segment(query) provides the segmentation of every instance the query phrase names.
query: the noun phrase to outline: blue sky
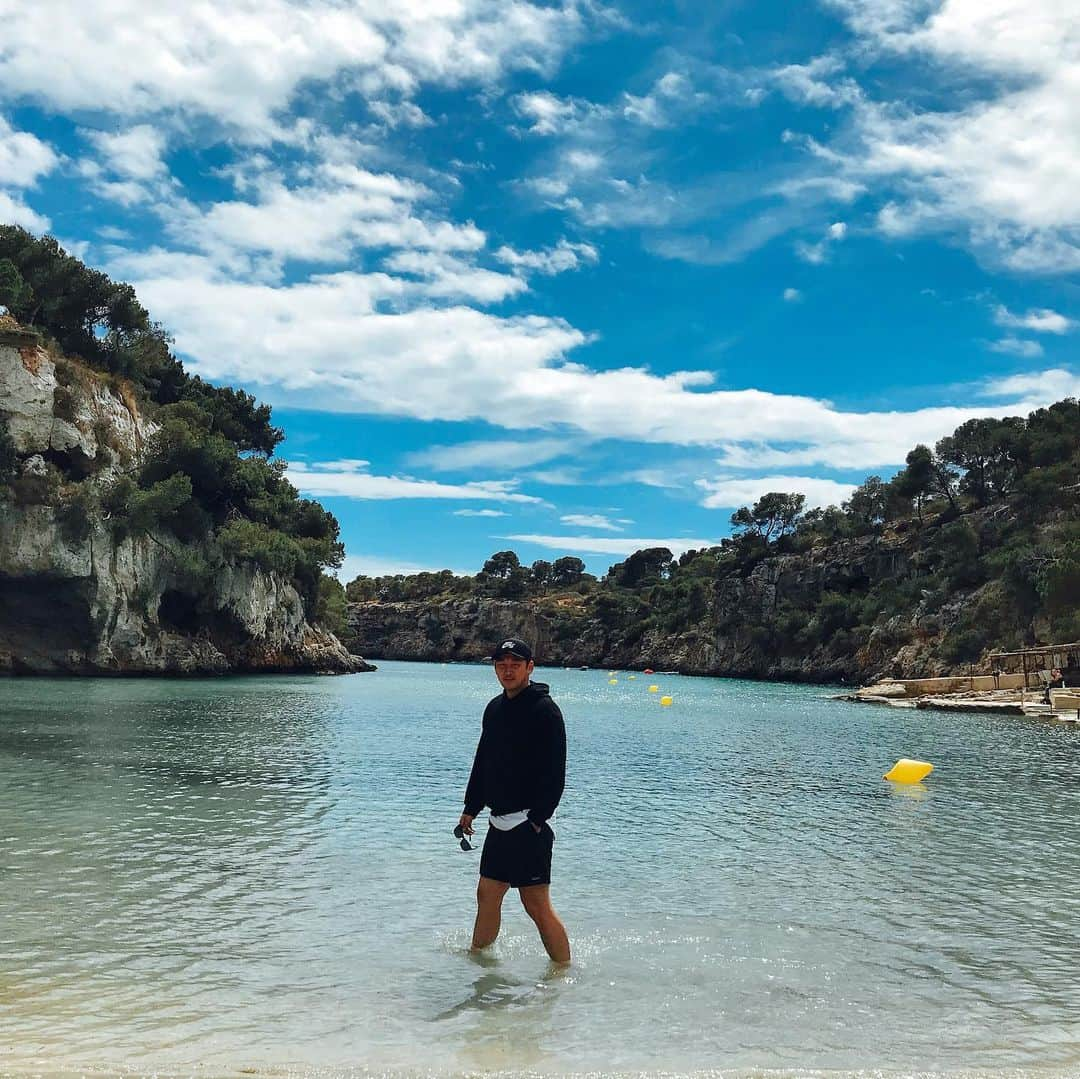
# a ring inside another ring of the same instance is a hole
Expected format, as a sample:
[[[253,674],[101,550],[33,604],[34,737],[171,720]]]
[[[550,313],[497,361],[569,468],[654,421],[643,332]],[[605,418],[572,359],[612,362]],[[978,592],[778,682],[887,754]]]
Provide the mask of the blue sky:
[[[348,556],[342,576],[444,568],[473,573],[493,551],[513,547],[524,562],[576,553],[598,574],[641,545],[699,546],[727,535],[730,512],[769,490],[802,490],[811,506],[839,502],[868,474],[892,475],[915,442],[932,443],[973,414],[1014,415],[1079,391],[1075,357],[1080,301],[1080,7],[1055,0],[823,0],[647,4],[508,0],[234,2],[153,14],[134,0],[43,1],[8,12],[0,55],[0,219],[55,234],[72,252],[134,286],[191,370],[271,402],[294,484],[338,515]]]

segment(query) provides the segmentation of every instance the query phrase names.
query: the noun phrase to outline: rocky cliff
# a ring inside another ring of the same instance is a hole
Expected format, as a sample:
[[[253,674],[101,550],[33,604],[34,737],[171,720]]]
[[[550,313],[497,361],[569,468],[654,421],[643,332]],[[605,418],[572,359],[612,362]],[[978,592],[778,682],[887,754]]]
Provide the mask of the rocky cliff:
[[[50,352],[32,335],[7,320],[0,320],[0,428],[6,427],[15,455],[13,496],[0,501],[0,671],[14,673],[133,674],[197,674],[248,671],[356,671],[373,669],[330,634],[308,623],[302,599],[292,585],[248,563],[228,562],[206,550],[191,550],[166,531],[144,532],[118,539],[101,512],[87,512],[90,489],[101,491],[139,460],[153,429],[127,385]],[[213,564],[212,580],[194,578],[191,569],[193,554]]]
[[[349,607],[350,646],[373,658],[476,661],[485,658],[498,637],[514,634],[535,642],[538,663],[554,665],[669,670],[692,674],[817,682],[868,682],[883,677],[929,677],[969,669],[943,657],[942,647],[964,613],[978,606],[981,590],[957,594],[944,602],[921,600],[901,615],[882,614],[869,630],[853,633],[840,626],[808,634],[794,647],[790,625],[786,635],[768,632],[781,611],[812,609],[823,595],[861,593],[878,583],[908,579],[918,556],[918,542],[912,535],[858,537],[800,553],[762,558],[745,576],[737,573],[708,582],[699,615],[678,631],[665,631],[641,619],[603,613],[592,596],[571,593],[517,601],[472,597],[425,601],[352,603]]]

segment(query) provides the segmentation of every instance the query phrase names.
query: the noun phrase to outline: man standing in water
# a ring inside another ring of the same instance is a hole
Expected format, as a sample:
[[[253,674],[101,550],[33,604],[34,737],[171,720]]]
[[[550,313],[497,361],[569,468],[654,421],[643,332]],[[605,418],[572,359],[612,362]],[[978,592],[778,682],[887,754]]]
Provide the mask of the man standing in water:
[[[500,930],[502,902],[509,888],[517,888],[525,910],[536,925],[548,955],[554,962],[569,963],[570,948],[566,930],[550,902],[550,875],[554,835],[549,820],[561,798],[565,781],[566,739],[562,713],[549,694],[549,685],[529,681],[534,668],[532,649],[521,639],[507,638],[493,652],[494,671],[504,691],[488,703],[483,716],[482,730],[465,795],[465,806],[458,825],[464,835],[473,835],[473,819],[486,806],[490,808],[489,827],[482,851],[472,949],[477,952],[494,942]]]

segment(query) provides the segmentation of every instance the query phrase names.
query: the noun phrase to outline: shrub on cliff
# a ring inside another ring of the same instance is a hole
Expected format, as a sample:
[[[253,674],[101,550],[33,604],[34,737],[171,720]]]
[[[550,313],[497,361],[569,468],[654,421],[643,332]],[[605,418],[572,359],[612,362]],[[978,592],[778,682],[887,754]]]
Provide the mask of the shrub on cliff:
[[[286,463],[269,459],[284,433],[271,424],[271,410],[243,390],[215,386],[187,373],[171,351],[171,340],[139,302],[132,287],[87,266],[63,250],[52,236],[36,237],[17,226],[0,226],[0,299],[20,322],[41,329],[60,349],[113,378],[160,427],[134,470],[122,459],[126,471],[101,496],[101,509],[117,535],[171,533],[182,541],[206,544],[208,551],[249,561],[284,574],[297,588],[312,611],[318,600],[323,567],[339,566],[343,556],[337,520],[314,501],[303,499],[285,477]],[[51,461],[30,472],[22,471],[5,429],[0,440],[0,489],[23,503],[56,503],[70,532],[84,533],[90,505],[81,496],[69,505],[57,500],[64,478]],[[57,418],[76,420],[81,367],[58,357],[53,409]],[[112,461],[100,423],[95,430],[100,455],[83,475]]]
[[[57,520],[63,534],[68,541],[75,544],[83,542],[90,535],[95,521],[99,519],[101,510],[98,494],[93,485],[86,483],[77,483],[65,491],[57,509]]]
[[[10,484],[18,473],[19,459],[14,441],[10,433],[6,419],[0,417],[0,501],[11,496]]]
[[[336,636],[344,642],[351,632],[347,620],[347,602],[344,586],[334,577],[323,575],[319,583],[319,592],[315,618],[316,623]]]
[[[298,564],[303,559],[303,552],[296,541],[280,532],[253,521],[238,518],[227,523],[218,531],[217,538],[223,553],[228,558],[253,562],[266,572],[276,573],[286,578],[292,577]]]
[[[30,298],[30,290],[15,264],[9,258],[1,258],[0,263],[0,306],[6,307],[10,312],[13,308],[19,310]]]
[[[283,438],[283,431],[270,425],[270,409],[242,390],[214,386],[188,374],[171,351],[171,340],[160,324],[153,322],[130,285],[116,282],[67,253],[52,236],[36,237],[18,226],[0,226],[0,300],[20,322],[44,330],[64,352],[78,356],[93,367],[130,380],[151,403],[168,404],[190,399],[211,417],[211,429],[233,442],[239,450],[270,454]]]

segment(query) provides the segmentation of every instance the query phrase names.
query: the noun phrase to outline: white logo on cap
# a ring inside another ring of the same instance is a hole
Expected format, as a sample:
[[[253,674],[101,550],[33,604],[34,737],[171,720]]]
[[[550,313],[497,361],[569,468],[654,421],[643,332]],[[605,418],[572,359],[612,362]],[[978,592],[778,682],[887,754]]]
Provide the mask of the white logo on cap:
[[[501,647],[502,649],[511,650],[515,647],[515,643],[513,640],[509,640],[504,642]]]

